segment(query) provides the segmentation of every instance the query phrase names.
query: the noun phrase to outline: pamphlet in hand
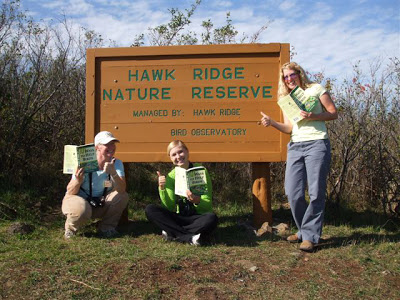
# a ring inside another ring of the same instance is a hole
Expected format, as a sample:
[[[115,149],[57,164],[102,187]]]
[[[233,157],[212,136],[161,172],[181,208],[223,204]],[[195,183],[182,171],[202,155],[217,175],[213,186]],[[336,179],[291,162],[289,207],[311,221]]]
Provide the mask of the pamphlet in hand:
[[[203,166],[200,166],[186,169],[179,167],[175,167],[175,194],[180,196],[187,197],[186,189],[189,190],[194,194],[199,196],[207,193],[208,189],[207,188],[207,182],[206,171]]]
[[[287,117],[295,123],[303,119],[300,114],[301,110],[308,112],[312,111],[319,101],[317,97],[312,96],[307,98],[305,95],[304,90],[298,86],[292,90],[291,93],[286,96],[279,99],[278,104]]]
[[[98,170],[98,164],[97,160],[95,147],[93,143],[79,146],[73,145],[64,145],[64,151],[63,174],[74,174],[77,168],[84,168],[85,173],[93,172]]]

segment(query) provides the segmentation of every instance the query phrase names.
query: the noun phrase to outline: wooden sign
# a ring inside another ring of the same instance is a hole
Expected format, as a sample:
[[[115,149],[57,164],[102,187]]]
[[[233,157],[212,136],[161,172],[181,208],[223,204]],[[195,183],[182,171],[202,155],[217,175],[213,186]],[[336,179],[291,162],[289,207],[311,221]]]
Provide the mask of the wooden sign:
[[[188,145],[192,161],[211,162],[271,162],[286,160],[286,147],[289,137],[272,128],[266,128],[259,124],[261,110],[276,120],[283,121],[277,101],[277,94],[280,66],[289,61],[289,44],[277,44],[258,44],[152,47],[87,49],[86,121],[86,143],[92,142],[96,133],[103,130],[111,131],[121,142],[117,148],[117,156],[125,162],[169,162],[165,149],[171,140],[180,139]]]

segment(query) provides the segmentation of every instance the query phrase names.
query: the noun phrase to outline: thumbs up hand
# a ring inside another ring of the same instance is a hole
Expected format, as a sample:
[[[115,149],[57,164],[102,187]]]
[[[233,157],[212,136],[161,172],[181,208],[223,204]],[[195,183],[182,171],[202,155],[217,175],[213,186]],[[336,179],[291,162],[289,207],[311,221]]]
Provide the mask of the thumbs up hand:
[[[105,162],[103,170],[104,172],[111,175],[115,175],[116,173],[115,165],[114,164],[116,159],[114,158],[110,161],[112,162]]]
[[[267,127],[271,125],[271,118],[269,116],[262,112],[260,112],[262,116],[261,120],[261,124],[265,127]]]
[[[158,180],[158,184],[160,189],[163,190],[165,189],[166,177],[163,175],[158,171],[157,172]]]

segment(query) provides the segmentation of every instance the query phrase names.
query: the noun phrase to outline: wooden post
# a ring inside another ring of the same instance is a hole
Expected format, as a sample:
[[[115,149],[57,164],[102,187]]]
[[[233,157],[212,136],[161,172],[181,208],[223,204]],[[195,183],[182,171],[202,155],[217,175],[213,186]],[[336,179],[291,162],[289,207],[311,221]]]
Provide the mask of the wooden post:
[[[254,219],[253,221],[255,228],[259,229],[264,222],[268,222],[270,226],[272,226],[271,191],[270,168],[270,163],[252,163],[252,177],[253,185],[252,189],[253,197],[253,211]]]

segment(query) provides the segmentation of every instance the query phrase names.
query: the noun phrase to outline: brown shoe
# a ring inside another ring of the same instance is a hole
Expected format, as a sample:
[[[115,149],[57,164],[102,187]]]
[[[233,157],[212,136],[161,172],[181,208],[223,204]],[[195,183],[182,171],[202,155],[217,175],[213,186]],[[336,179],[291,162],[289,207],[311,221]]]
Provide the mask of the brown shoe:
[[[312,252],[314,249],[314,244],[311,242],[307,240],[304,240],[300,245],[300,250],[308,252]]]
[[[290,243],[295,243],[300,242],[300,240],[297,235],[298,234],[293,234],[295,235],[291,235],[287,237],[287,241],[292,242]]]

